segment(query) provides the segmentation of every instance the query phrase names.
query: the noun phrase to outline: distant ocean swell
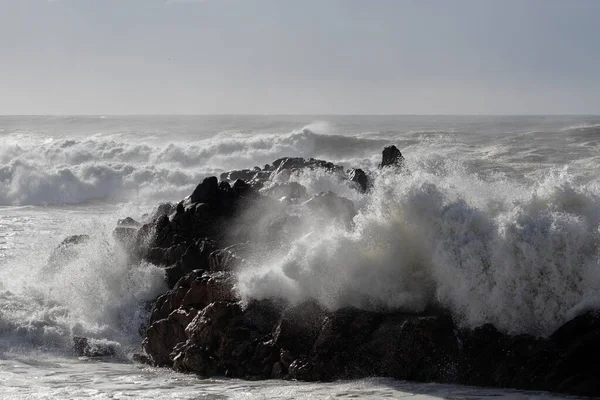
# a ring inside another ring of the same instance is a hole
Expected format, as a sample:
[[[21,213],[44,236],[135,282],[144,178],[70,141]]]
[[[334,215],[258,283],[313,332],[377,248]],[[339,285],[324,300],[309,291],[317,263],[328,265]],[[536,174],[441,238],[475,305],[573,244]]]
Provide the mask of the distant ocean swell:
[[[371,156],[388,141],[353,137],[325,135],[314,133],[308,127],[288,134],[272,135],[221,134],[215,137],[194,142],[176,142],[153,146],[141,143],[123,142],[98,138],[86,139],[61,139],[23,144],[9,138],[0,148],[0,205],[76,204],[93,200],[126,201],[132,198],[146,198],[150,202],[165,198],[174,200],[184,197],[205,176],[236,168],[251,168],[256,165],[263,165],[283,156],[320,157],[335,160],[364,163],[370,160],[359,160],[364,154]]]

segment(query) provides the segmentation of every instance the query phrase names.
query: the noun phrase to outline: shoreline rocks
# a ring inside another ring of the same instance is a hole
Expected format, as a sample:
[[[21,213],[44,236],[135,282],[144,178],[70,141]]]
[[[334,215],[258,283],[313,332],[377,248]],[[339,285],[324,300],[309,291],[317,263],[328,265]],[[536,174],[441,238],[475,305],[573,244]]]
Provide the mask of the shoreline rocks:
[[[600,370],[596,359],[600,346],[600,316],[594,312],[583,314],[566,323],[547,338],[504,334],[491,325],[465,330],[444,310],[430,309],[418,314],[395,311],[379,312],[348,308],[330,311],[311,301],[299,304],[288,304],[280,299],[255,300],[243,305],[235,290],[235,271],[244,261],[244,254],[295,229],[298,217],[285,214],[285,204],[293,204],[298,211],[314,215],[321,213],[338,216],[341,222],[350,227],[356,211],[353,202],[330,192],[310,196],[303,186],[294,182],[265,186],[273,175],[320,168],[341,176],[361,194],[369,190],[368,175],[361,169],[349,169],[321,160],[284,157],[264,167],[223,173],[220,183],[216,177],[205,178],[189,197],[176,205],[161,205],[149,221],[142,225],[133,220],[122,220],[114,235],[129,248],[133,259],[144,259],[164,268],[169,290],[155,301],[142,344],[145,354],[137,357],[154,365],[171,367],[177,371],[207,376],[219,375],[247,379],[293,379],[309,381],[327,381],[382,376],[405,380],[553,391],[588,396],[600,394]],[[402,168],[405,159],[394,145],[383,150],[380,168]],[[269,218],[260,217],[263,210],[268,210]]]

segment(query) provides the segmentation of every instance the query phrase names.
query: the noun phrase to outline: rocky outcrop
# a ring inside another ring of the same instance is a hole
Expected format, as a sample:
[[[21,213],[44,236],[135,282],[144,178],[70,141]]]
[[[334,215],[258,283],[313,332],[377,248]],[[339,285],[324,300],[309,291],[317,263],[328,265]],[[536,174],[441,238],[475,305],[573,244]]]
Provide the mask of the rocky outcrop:
[[[404,159],[399,149],[396,146],[392,145],[384,148],[382,155],[382,161],[379,166],[381,168],[393,166],[402,166]]]
[[[347,172],[348,179],[352,182],[356,184],[359,191],[363,193],[367,191],[368,185],[368,178],[365,172],[361,169],[355,168],[350,168]]]
[[[362,193],[370,189],[367,173],[360,169],[347,169],[322,160],[284,157],[264,167],[230,172],[203,180],[188,198],[175,205],[162,205],[141,225],[128,220],[117,227],[115,238],[129,246],[132,256],[149,261],[164,268],[169,290],[153,303],[143,342],[144,354],[136,358],[157,365],[171,367],[178,371],[206,376],[220,375],[248,379],[290,379],[321,381],[379,376],[408,380],[556,391],[584,395],[600,395],[600,370],[595,359],[600,341],[600,316],[591,312],[569,321],[548,338],[538,338],[526,335],[510,336],[490,325],[465,330],[444,310],[432,309],[416,314],[391,310],[369,311],[349,308],[331,311],[312,301],[299,304],[288,304],[278,298],[242,303],[236,293],[234,272],[245,263],[246,254],[267,247],[293,232],[307,214],[310,218],[332,217],[351,228],[356,211],[353,202],[332,192],[312,193],[300,184],[282,179],[284,175],[307,169],[322,169],[335,174]],[[383,150],[381,168],[401,167],[404,161],[401,152],[393,145]],[[86,344],[81,340],[79,353],[85,354]]]
[[[78,356],[94,358],[101,357],[116,357],[122,354],[120,343],[103,340],[99,340],[78,336],[73,336],[73,349]]]

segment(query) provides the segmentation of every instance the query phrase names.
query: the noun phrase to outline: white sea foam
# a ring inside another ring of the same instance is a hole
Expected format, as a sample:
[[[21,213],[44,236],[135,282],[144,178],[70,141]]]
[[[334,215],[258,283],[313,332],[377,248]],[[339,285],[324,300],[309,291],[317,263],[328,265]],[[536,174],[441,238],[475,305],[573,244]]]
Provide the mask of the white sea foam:
[[[298,237],[289,238],[267,263],[263,256],[239,273],[239,291],[248,298],[283,297],[294,302],[314,298],[330,309],[349,306],[373,309],[405,309],[418,312],[435,303],[451,310],[462,323],[472,327],[489,322],[507,332],[546,335],[573,316],[573,311],[598,298],[600,283],[598,230],[600,226],[600,198],[598,186],[577,186],[566,171],[558,171],[532,187],[504,180],[481,180],[450,164],[436,170],[440,175],[409,163],[410,173],[399,174],[389,171],[380,175],[355,220],[355,226],[348,230],[327,220],[308,224]]]
[[[375,157],[379,149],[385,141],[343,136],[333,136],[318,134],[306,127],[287,134],[263,134],[223,133],[207,139],[192,141],[150,145],[138,142],[119,141],[103,138],[83,138],[34,141],[9,137],[0,148],[0,205],[76,204],[93,200],[127,201],[144,199],[149,203],[165,199],[176,200],[187,195],[204,176],[227,170],[267,164],[278,158],[286,156],[321,157],[347,163],[365,163],[355,159],[367,155]],[[324,130],[327,125],[319,124],[312,129]]]
[[[600,307],[599,232],[600,204],[598,118],[467,118],[462,122],[456,117],[342,117],[335,123],[312,123],[305,117],[241,117],[185,120],[178,117],[134,118],[53,118],[36,120],[0,117],[0,230],[0,395],[8,398],[43,397],[47,391],[66,398],[113,397],[124,391],[149,398],[163,395],[196,398],[201,385],[173,375],[156,377],[163,372],[122,370],[126,364],[66,365],[63,356],[70,355],[73,334],[122,343],[125,352],[140,345],[137,329],[143,316],[140,306],[165,290],[162,271],[149,264],[132,265],[115,249],[111,233],[117,218],[141,215],[162,200],[176,201],[188,195],[203,177],[226,170],[260,166],[284,156],[314,157],[368,170],[375,184],[370,194],[361,195],[336,175],[318,170],[292,174],[288,179],[301,183],[312,193],[331,190],[353,201],[358,210],[352,229],[334,222],[331,215],[298,224],[298,230],[270,254],[250,255],[249,265],[239,272],[238,289],[247,298],[278,296],[297,302],[312,297],[331,309],[349,305],[370,309],[398,308],[420,310],[435,303],[449,309],[466,327],[490,322],[507,332],[546,335],[575,314]],[[407,173],[376,172],[382,146],[395,143],[406,156]],[[47,264],[51,252],[67,235],[87,233],[92,237],[54,265]],[[208,396],[237,390],[240,397],[259,388],[233,381],[213,382]],[[387,382],[340,388],[341,395],[389,394]],[[292,389],[301,397],[308,392],[331,396],[337,388],[301,385]],[[258,394],[286,398],[290,389],[279,381]],[[30,389],[33,379],[41,384]]]

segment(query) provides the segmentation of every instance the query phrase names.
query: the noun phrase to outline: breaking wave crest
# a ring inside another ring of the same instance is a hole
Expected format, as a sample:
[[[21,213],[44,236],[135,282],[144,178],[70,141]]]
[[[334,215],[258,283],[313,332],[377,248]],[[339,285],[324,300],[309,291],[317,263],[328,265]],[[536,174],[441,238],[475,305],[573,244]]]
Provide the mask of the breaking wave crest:
[[[375,156],[378,150],[387,141],[366,139],[357,137],[318,134],[311,130],[320,128],[309,126],[300,130],[285,134],[266,134],[250,135],[242,133],[223,133],[211,138],[195,141],[152,145],[133,141],[120,141],[103,138],[47,140],[41,143],[37,141],[27,144],[8,138],[0,148],[0,205],[76,204],[96,200],[123,201],[144,199],[151,203],[165,199],[176,200],[187,195],[204,176],[232,169],[263,165],[283,156],[322,157],[332,161],[363,164],[371,161],[365,158]]]
[[[490,322],[506,332],[546,335],[583,310],[600,305],[600,245],[599,241],[600,213],[600,192],[595,185],[576,185],[565,171],[553,172],[533,187],[503,180],[484,181],[459,169],[437,174],[429,172],[413,164],[410,173],[397,174],[389,172],[378,175],[373,189],[355,219],[353,229],[345,229],[326,220],[305,230],[300,236],[289,239],[266,263],[263,256],[240,271],[238,287],[245,298],[283,297],[295,303],[312,297],[331,310],[348,306],[370,309],[401,309],[419,312],[430,306],[441,306],[452,311],[458,320],[471,327]]]

